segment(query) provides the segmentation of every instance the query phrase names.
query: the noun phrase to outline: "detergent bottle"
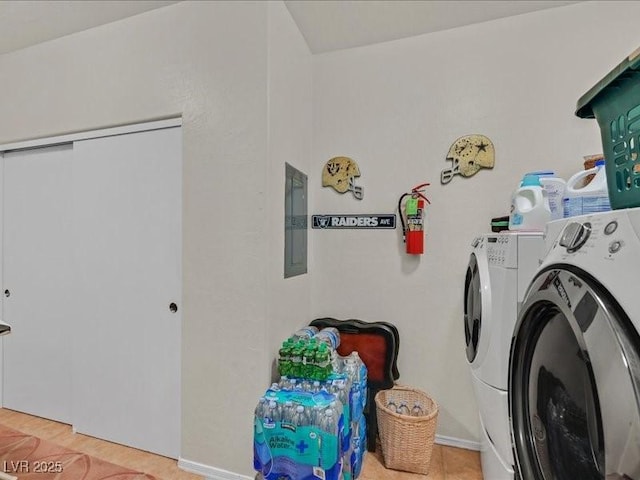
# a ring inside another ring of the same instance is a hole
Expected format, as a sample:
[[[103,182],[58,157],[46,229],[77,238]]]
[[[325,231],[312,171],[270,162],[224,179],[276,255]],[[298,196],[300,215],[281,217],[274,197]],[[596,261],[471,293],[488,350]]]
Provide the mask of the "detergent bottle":
[[[567,182],[563,201],[564,218],[607,211],[611,210],[610,199],[609,199],[605,166],[605,160],[599,160],[593,168],[581,171],[573,175]],[[592,174],[596,174],[586,186],[577,187],[582,184],[583,179]]]
[[[511,201],[511,210],[509,218],[509,230],[532,231],[543,231],[545,227],[546,223],[550,221],[551,214],[547,192],[542,186],[538,175],[527,174],[524,177],[519,188],[513,193]]]
[[[533,173],[538,175],[540,183],[547,193],[551,215],[551,220],[555,220],[563,218],[564,215],[563,200],[566,187],[566,182],[564,179],[555,176],[555,172],[551,171],[545,171]]]

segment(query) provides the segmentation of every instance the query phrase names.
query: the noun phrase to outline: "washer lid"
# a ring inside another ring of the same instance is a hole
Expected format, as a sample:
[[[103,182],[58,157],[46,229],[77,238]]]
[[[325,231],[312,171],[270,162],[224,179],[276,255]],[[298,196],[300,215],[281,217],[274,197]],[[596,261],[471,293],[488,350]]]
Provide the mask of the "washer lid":
[[[522,478],[529,480],[622,479],[640,480],[640,337],[627,316],[614,299],[595,279],[573,266],[564,265],[550,267],[536,276],[521,310],[512,343],[509,373],[509,405],[516,460]]]

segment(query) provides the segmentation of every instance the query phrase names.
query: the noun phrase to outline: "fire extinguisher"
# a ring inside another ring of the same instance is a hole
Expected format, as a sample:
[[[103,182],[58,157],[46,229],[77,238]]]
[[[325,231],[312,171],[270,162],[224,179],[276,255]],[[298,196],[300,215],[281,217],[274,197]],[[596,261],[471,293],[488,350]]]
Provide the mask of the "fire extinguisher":
[[[422,193],[425,187],[431,184],[425,183],[412,188],[411,192],[403,194],[400,198],[398,204],[398,209],[403,231],[403,242],[406,246],[406,253],[415,255],[424,254],[424,212],[426,205],[431,203]],[[404,207],[404,215],[403,213],[402,202],[406,197],[410,197],[406,201]]]

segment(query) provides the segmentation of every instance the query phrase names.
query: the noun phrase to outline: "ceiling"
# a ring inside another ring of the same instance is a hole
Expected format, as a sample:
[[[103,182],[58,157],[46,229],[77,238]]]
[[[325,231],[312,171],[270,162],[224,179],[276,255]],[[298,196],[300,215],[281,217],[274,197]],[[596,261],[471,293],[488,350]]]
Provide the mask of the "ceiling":
[[[572,1],[443,0],[386,1],[342,0],[286,0],[286,5],[313,53],[318,53],[376,43],[428,33],[549,8],[559,7],[578,2]],[[134,0],[0,0],[0,54],[6,53],[175,3],[178,1]]]
[[[373,1],[323,0],[285,0],[285,3],[313,53],[320,53],[340,49],[366,45],[449,29],[453,28],[575,3],[577,1],[561,1],[453,0]]]
[[[175,3],[177,1],[136,0],[117,0],[113,1],[99,0],[84,1],[74,0],[0,0],[0,54],[6,53],[81,31]]]

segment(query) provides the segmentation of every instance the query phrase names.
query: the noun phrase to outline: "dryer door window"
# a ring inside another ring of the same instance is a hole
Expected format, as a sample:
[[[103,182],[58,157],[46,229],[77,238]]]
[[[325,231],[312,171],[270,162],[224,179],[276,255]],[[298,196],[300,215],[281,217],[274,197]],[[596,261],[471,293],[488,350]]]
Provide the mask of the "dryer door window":
[[[627,317],[613,298],[592,278],[583,272],[572,269],[551,269],[540,273],[534,280],[518,320],[510,360],[509,397],[511,424],[518,467],[522,477],[528,480],[623,479],[640,480],[640,351],[640,338]]]
[[[471,254],[469,263],[466,274],[464,296],[464,328],[466,347],[466,357],[471,364],[475,359],[477,354],[481,331],[482,319],[482,314],[481,281],[477,258],[475,254]]]

